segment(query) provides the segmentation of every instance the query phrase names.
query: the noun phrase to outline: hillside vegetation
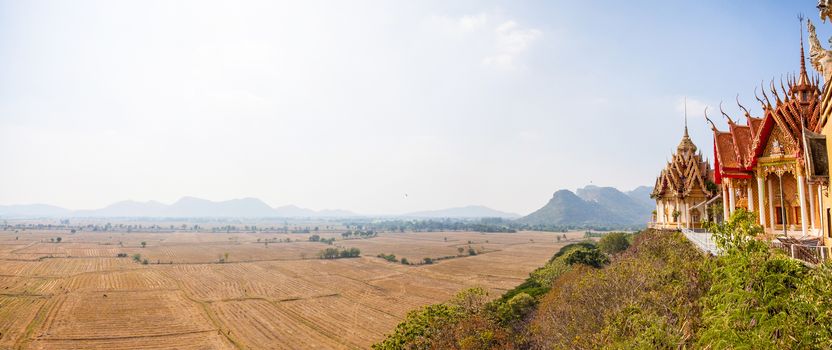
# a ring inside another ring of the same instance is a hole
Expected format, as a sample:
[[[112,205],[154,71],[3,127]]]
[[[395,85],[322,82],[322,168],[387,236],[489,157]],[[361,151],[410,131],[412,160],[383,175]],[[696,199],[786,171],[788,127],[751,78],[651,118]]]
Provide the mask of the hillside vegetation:
[[[569,245],[560,250],[547,264],[533,272],[523,284],[492,302],[483,289],[464,290],[450,301],[412,311],[388,338],[375,345],[375,349],[672,349],[690,348],[717,349],[825,349],[832,345],[832,274],[829,266],[810,268],[771,249],[764,241],[756,239],[762,232],[751,213],[740,211],[724,224],[713,227],[717,241],[726,254],[714,258],[702,255],[679,233],[648,230],[629,237],[618,234],[604,237],[598,245],[590,242]]]

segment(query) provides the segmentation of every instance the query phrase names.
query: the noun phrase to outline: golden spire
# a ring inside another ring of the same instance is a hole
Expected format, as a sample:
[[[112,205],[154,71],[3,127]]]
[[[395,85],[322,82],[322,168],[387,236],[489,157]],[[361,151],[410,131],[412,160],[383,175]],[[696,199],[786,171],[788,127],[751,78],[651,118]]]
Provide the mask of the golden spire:
[[[687,116],[687,108],[686,97],[685,95],[684,102],[684,137],[688,137],[688,133]]]
[[[800,60],[801,58],[800,67],[800,75],[798,85],[809,85],[809,80],[808,75],[806,70],[805,59],[804,47],[803,40],[803,22],[804,18],[802,14],[798,16],[800,23]]]

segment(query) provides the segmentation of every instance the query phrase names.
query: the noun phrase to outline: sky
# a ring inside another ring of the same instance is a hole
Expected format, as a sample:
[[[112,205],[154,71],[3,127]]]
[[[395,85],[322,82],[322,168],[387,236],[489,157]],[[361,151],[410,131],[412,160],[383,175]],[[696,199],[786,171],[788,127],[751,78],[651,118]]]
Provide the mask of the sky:
[[[728,114],[740,118],[735,96],[759,115],[753,87],[799,69],[800,12],[815,22],[823,44],[832,33],[832,24],[820,23],[814,1],[357,1],[0,1],[0,204],[48,203],[74,209],[97,209],[120,200],[173,202],[185,195],[217,200],[256,196],[272,206],[293,205],[316,209],[346,209],[365,214],[391,214],[476,204],[525,215],[543,205],[557,189],[573,189],[591,184],[628,190],[652,184],[682,136],[686,98],[690,135],[706,157],[713,159],[711,135],[702,114],[707,105],[717,123],[725,124],[717,109],[722,99]]]

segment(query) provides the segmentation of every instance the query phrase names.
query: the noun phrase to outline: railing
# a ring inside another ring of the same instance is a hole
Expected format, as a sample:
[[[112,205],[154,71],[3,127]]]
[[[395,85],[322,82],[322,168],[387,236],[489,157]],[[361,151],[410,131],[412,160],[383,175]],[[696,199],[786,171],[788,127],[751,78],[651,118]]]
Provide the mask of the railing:
[[[702,229],[682,229],[681,231],[684,236],[699,249],[704,252],[713,255],[718,255],[720,252],[712,238],[712,234],[706,230]]]
[[[814,265],[819,264],[832,259],[830,247],[811,243],[818,240],[800,240],[793,238],[781,238],[770,242],[771,247],[781,251],[789,257]],[[711,233],[704,229],[689,229],[683,228],[681,231],[683,235],[701,251],[712,255],[716,255],[720,254],[720,249],[716,246]]]
[[[781,251],[785,254],[795,259],[801,260],[808,263],[817,264],[830,260],[829,247],[820,245],[803,244],[791,242],[785,242],[778,240],[770,242],[772,247]]]

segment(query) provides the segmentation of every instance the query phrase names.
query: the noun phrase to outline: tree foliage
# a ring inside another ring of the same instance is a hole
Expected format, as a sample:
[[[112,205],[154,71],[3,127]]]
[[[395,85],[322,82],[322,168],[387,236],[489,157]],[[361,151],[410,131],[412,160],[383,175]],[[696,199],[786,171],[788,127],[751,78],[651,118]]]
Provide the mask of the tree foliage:
[[[619,253],[624,251],[630,246],[630,242],[627,233],[621,232],[613,232],[605,235],[599,240],[598,244],[598,248],[603,252],[610,255]]]
[[[744,210],[738,210],[724,224],[711,226],[715,241],[723,253],[710,264],[713,284],[705,300],[704,324],[699,341],[699,346],[721,349],[742,346],[759,349],[770,348],[828,348],[832,342],[832,324],[830,318],[832,303],[830,296],[832,281],[827,265],[812,270],[799,262],[769,248],[765,240],[758,239],[763,233],[754,215]]]
[[[632,239],[632,244],[625,250],[615,253],[623,245],[619,236],[616,244],[598,244],[607,254],[617,254],[612,262],[591,241],[566,245],[545,265],[531,273],[526,281],[489,303],[483,290],[467,290],[446,303],[428,306],[411,313],[384,342],[374,345],[375,349],[688,349],[829,349],[832,341],[832,264],[812,268],[771,249],[753,214],[739,209],[727,222],[710,227],[721,253],[718,257],[706,257],[678,232],[648,230],[624,239]]]

